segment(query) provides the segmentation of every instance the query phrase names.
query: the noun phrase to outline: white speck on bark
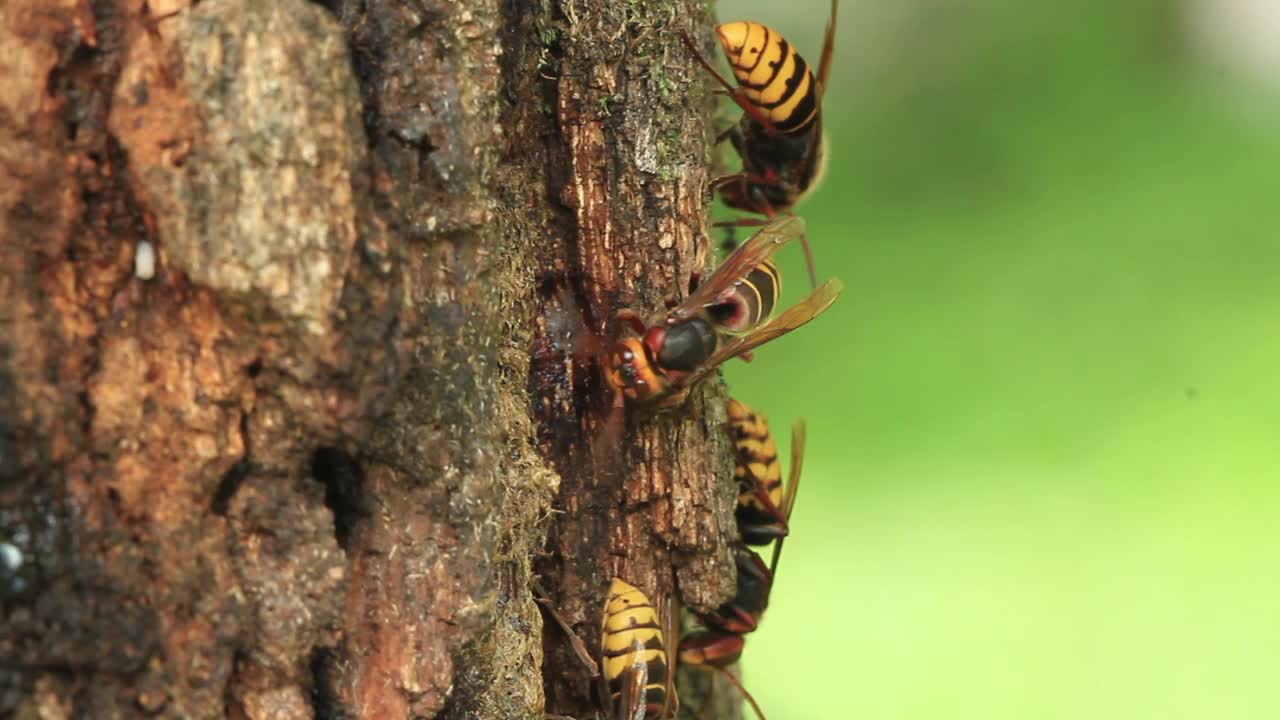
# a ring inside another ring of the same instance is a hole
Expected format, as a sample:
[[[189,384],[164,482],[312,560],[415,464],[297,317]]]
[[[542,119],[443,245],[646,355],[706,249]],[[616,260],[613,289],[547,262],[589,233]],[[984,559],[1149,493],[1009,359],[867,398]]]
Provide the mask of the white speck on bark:
[[[137,245],[135,250],[134,267],[134,273],[137,278],[144,280],[149,280],[153,278],[155,274],[156,264],[156,258],[154,246],[148,241],[142,240]]]
[[[17,571],[23,564],[24,560],[22,552],[15,546],[9,543],[0,543],[0,566],[10,572]]]

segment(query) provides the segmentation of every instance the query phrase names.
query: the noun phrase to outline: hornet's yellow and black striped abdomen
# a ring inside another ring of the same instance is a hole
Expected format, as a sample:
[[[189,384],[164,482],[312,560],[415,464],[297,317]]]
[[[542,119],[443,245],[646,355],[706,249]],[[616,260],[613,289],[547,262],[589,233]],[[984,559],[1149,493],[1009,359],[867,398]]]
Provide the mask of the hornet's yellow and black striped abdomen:
[[[736,454],[735,465],[735,477],[739,485],[739,515],[745,512],[758,513],[767,518],[767,510],[757,497],[756,488],[763,488],[775,507],[780,508],[783,504],[783,491],[782,474],[777,447],[773,439],[766,419],[738,400],[730,400],[727,411]]]
[[[620,578],[614,577],[610,586],[605,606],[602,628],[602,648],[603,674],[607,681],[611,701],[616,705],[624,694],[624,686],[630,679],[628,671],[640,667],[645,668],[644,697],[647,718],[659,717],[667,702],[668,662],[661,620],[657,610],[644,593]]]
[[[717,26],[717,34],[746,99],[760,111],[780,133],[789,134],[804,130],[817,119],[819,94],[817,83],[807,63],[778,32],[761,24],[749,21],[738,21]]]
[[[782,291],[782,275],[772,259],[766,259],[734,284],[732,295],[707,308],[716,326],[731,333],[740,334],[753,330],[771,317]]]
[[[738,285],[738,290],[747,304],[750,326],[754,327],[770,317],[782,292],[782,276],[776,264],[770,259],[761,263],[749,273]]]

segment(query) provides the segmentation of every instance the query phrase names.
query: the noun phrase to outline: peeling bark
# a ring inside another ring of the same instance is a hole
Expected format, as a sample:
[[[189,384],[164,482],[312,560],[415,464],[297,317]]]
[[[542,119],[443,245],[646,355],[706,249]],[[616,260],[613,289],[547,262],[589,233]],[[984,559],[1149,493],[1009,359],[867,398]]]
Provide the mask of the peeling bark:
[[[677,35],[710,25],[708,10],[689,0],[481,2],[350,0],[8,0],[0,15],[0,441],[0,714],[27,717],[448,718],[591,717],[598,707],[587,675],[558,628],[547,631],[532,592],[534,577],[589,647],[597,643],[603,593],[612,574],[692,608],[710,609],[733,593],[733,495],[721,387],[708,382],[679,413],[615,421],[594,360],[619,307],[653,311],[706,263],[709,92]],[[681,698],[725,718],[735,705],[688,678]],[[157,254],[155,277],[134,271],[144,244]]]

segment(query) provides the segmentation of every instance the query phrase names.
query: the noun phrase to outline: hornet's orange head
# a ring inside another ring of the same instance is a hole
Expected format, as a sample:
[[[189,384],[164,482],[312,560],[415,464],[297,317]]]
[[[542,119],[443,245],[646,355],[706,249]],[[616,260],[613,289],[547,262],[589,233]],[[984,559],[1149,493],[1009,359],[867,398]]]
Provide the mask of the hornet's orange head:
[[[613,390],[622,394],[627,400],[644,402],[660,396],[667,388],[667,381],[658,367],[653,351],[645,341],[639,338],[625,338],[614,345],[605,357],[604,372],[606,381]]]

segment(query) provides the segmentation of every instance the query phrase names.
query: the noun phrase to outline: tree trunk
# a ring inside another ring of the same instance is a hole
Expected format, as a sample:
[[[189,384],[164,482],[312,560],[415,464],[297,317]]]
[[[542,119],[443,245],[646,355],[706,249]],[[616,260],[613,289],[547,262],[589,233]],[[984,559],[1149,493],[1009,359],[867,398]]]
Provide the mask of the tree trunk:
[[[541,718],[545,712],[590,718],[599,706],[586,669],[534,601],[534,581],[590,648],[597,646],[604,591],[612,575],[701,610],[732,595],[733,488],[720,384],[708,383],[680,413],[616,421],[595,360],[621,306],[649,314],[705,264],[709,117],[715,102],[679,39],[680,30],[706,36],[710,13],[694,0],[397,1],[385,0],[8,0],[0,5],[0,576],[0,714],[20,717]],[[713,717],[737,716],[726,687],[682,677],[682,702]]]

